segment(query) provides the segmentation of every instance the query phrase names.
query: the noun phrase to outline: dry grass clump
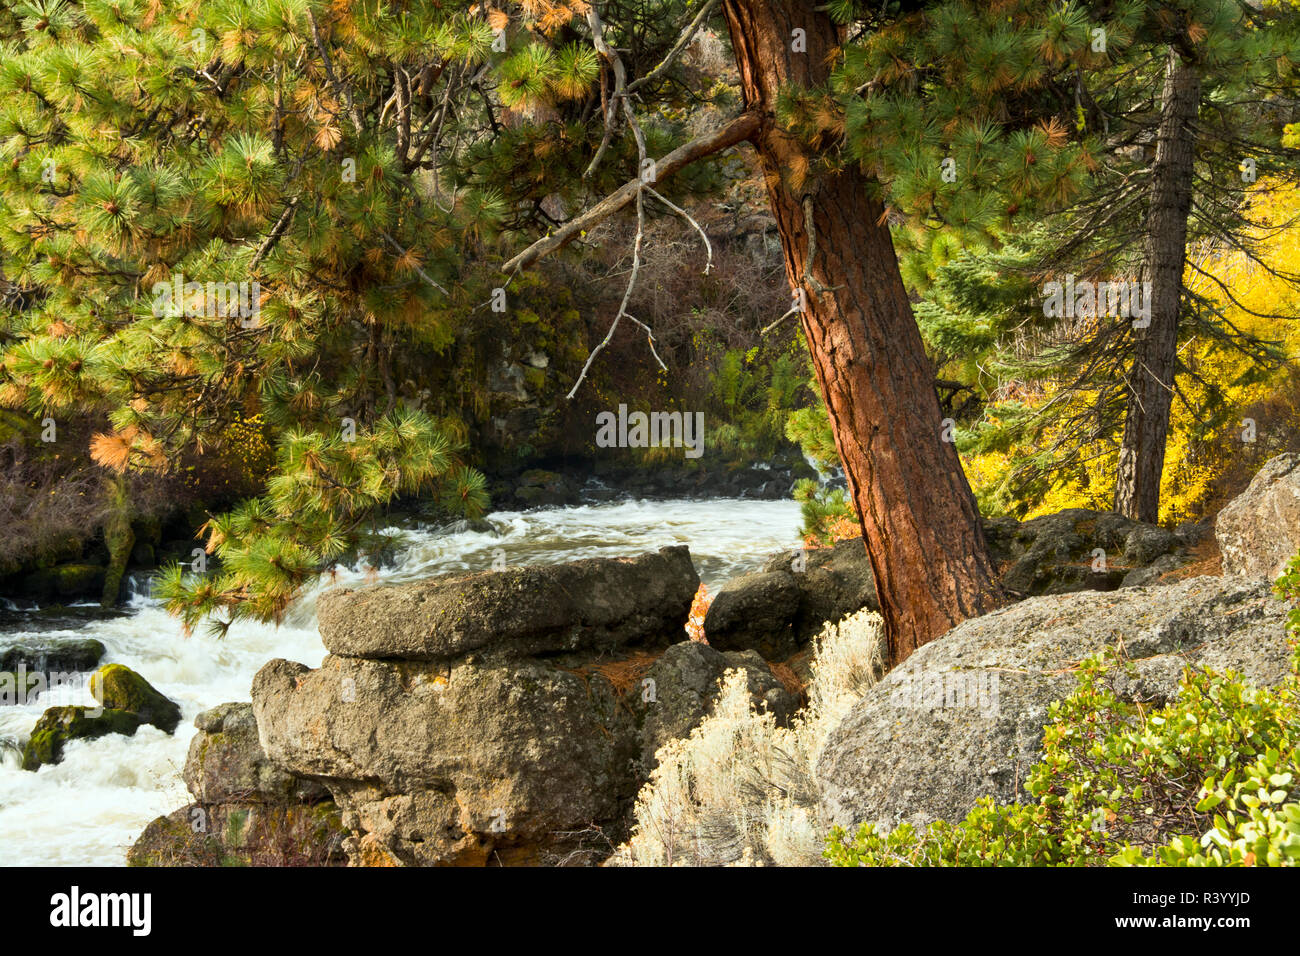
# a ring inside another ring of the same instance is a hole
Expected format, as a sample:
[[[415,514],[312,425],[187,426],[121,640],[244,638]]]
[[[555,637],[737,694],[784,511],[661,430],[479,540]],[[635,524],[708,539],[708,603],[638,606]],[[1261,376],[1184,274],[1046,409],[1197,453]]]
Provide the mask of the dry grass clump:
[[[807,707],[789,728],[778,727],[772,715],[754,710],[743,671],[733,670],[726,673],[714,711],[687,738],[669,742],[657,753],[658,765],[637,799],[633,835],[609,860],[609,865],[655,866],[672,865],[820,865],[823,842],[829,827],[819,819],[813,769],[829,734],[883,671],[883,634],[879,615],[862,611],[824,629],[816,640]]]

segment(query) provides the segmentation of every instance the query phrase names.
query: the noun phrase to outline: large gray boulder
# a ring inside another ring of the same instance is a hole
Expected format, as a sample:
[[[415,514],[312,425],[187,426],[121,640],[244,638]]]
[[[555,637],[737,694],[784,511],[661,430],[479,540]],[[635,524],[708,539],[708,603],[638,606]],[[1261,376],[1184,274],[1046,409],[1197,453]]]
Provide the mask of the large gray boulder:
[[[690,731],[716,701],[718,679],[729,666],[745,669],[756,704],[788,720],[797,702],[756,653],[727,653],[681,640],[696,582],[687,550],[674,548],[633,560],[595,559],[535,571],[525,580],[513,571],[333,596],[321,621],[330,653],[317,670],[279,659],[264,666],[252,683],[253,709],[265,753],[280,769],[321,782],[342,808],[349,859],[359,865],[563,865],[599,862],[625,836],[632,803],[661,743]],[[526,608],[539,599],[543,604],[534,620]],[[391,647],[374,635],[390,635]]]
[[[794,653],[801,643],[801,637],[794,627],[801,593],[795,575],[787,569],[747,574],[728,580],[710,603],[703,626],[710,645],[721,650],[755,650],[769,659],[782,659]]]
[[[352,657],[422,661],[448,661],[477,650],[503,657],[586,650],[609,650],[624,645],[657,644],[661,647],[679,640],[699,583],[687,547],[673,546],[634,558],[581,560],[553,566],[511,568],[503,571],[441,577],[410,584],[370,588],[355,592],[341,589],[325,592],[318,602],[319,627],[324,644],[332,654]]]
[[[582,848],[559,836],[618,819],[620,802],[634,795],[632,738],[615,727],[623,718],[610,682],[533,660],[483,666],[465,663],[449,668],[426,662],[361,660],[330,655],[316,671],[285,661],[272,661],[259,672],[253,684],[254,705],[270,758],[295,772],[324,780],[346,810],[344,824],[359,835],[349,854],[360,863],[484,865],[495,858],[514,863],[544,863]]]
[[[1036,597],[964,623],[922,648],[868,691],[828,739],[816,768],[824,821],[849,827],[869,820],[890,828],[905,821],[919,826],[938,820],[959,821],[983,795],[1005,803],[1019,799],[1026,772],[1039,757],[1050,703],[1069,694],[1077,683],[1071,671],[1080,660],[1115,646],[1136,664],[1136,678],[1120,678],[1123,694],[1158,704],[1174,696],[1185,664],[1237,669],[1259,685],[1274,685],[1288,672],[1289,652],[1284,625],[1288,608],[1271,594],[1268,583],[1239,578],[1199,577],[1159,587]]]
[[[1224,573],[1274,580],[1283,572],[1288,562],[1300,549],[1300,454],[1288,453],[1271,458],[1260,470],[1245,491],[1232,500],[1220,511],[1215,524],[1215,533],[1222,559]]]
[[[793,624],[802,644],[818,634],[827,622],[836,622],[864,608],[879,609],[872,566],[861,536],[835,542],[831,547],[791,553],[770,560],[764,567],[764,571],[788,570],[795,574],[799,593],[799,601]]]
[[[808,644],[827,622],[836,622],[864,608],[878,609],[873,571],[861,537],[836,542],[833,547],[791,552],[772,559],[760,571],[728,581],[714,598],[705,617],[704,628],[709,644],[723,651],[755,650],[767,660],[785,660]]]

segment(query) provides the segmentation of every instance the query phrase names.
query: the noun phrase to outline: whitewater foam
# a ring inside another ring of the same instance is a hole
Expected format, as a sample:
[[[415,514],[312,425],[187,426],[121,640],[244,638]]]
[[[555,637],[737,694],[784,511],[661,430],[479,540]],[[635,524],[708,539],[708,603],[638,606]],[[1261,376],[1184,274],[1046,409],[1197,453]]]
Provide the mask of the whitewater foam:
[[[191,637],[145,593],[132,593],[127,615],[56,629],[18,623],[0,631],[0,644],[60,637],[95,637],[107,647],[105,661],[126,664],[181,706],[183,717],[174,737],[145,725],[132,738],[118,735],[68,743],[62,763],[32,773],[19,770],[19,746],[50,702],[42,697],[20,706],[0,707],[0,865],[122,865],[129,846],[149,821],[190,802],[180,776],[198,713],[222,702],[248,700],[252,677],[270,658],[281,657],[317,667],[326,653],[315,627],[316,598],[325,587],[357,587],[375,581],[394,583],[441,573],[488,569],[502,552],[507,565],[548,564],[585,557],[631,555],[674,544],[688,544],[702,578],[713,591],[726,578],[753,569],[772,553],[798,545],[799,506],[795,502],[725,499],[704,501],[624,502],[491,514],[491,531],[388,530],[402,538],[395,566],[375,572],[352,567],[303,595],[280,627],[237,621],[220,641],[200,630]]]

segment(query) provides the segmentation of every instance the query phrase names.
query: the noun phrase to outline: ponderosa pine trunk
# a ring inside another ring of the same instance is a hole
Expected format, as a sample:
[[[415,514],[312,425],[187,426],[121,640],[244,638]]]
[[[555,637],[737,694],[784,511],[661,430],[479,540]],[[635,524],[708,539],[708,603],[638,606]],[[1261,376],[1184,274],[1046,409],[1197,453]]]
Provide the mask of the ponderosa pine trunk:
[[[1163,90],[1144,251],[1143,279],[1151,282],[1149,327],[1134,329],[1134,355],[1129,374],[1125,427],[1119,455],[1114,510],[1130,518],[1151,523],[1158,521],[1161,484],[1177,361],[1178,327],[1186,249],[1187,226],[1192,200],[1195,129],[1200,93],[1199,76],[1195,68],[1183,63],[1177,52],[1170,48]]]
[[[954,445],[945,438],[934,378],[908,299],[880,202],[870,197],[867,178],[851,163],[841,172],[814,174],[795,192],[786,173],[801,166],[804,148],[781,130],[772,115],[779,90],[788,84],[805,89],[825,84],[840,36],[832,20],[806,0],[724,0],[723,5],[748,109],[761,115],[760,128],[751,139],[760,158],[791,284],[807,296],[802,322],[873,568],[893,663],[967,618],[986,612],[1002,602],[975,502]],[[805,227],[804,198],[811,200],[815,254],[809,270],[814,282],[804,280],[810,237]]]

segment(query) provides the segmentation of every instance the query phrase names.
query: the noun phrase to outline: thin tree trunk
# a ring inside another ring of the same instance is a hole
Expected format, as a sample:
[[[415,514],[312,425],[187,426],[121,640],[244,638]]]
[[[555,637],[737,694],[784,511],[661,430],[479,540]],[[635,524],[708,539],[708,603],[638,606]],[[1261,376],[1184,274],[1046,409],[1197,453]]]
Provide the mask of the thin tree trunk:
[[[834,23],[807,0],[724,0],[723,6],[748,107],[761,115],[761,126],[752,139],[760,157],[792,287],[804,289],[807,301],[802,321],[872,565],[894,664],[964,619],[994,609],[1002,599],[976,507],[953,443],[943,440],[942,418],[929,362],[903,284],[881,203],[868,197],[868,180],[852,165],[840,172],[812,177],[795,192],[785,174],[803,161],[803,148],[778,128],[772,113],[779,89],[787,84],[807,88],[824,84],[830,69],[829,53],[841,43]],[[815,245],[809,281],[804,278],[809,245]],[[805,198],[811,203],[812,236],[805,226]],[[794,51],[795,30],[803,30],[804,52]]]
[[[1197,69],[1183,63],[1177,52],[1170,48],[1163,90],[1145,245],[1143,279],[1151,282],[1149,327],[1135,329],[1134,360],[1129,374],[1125,429],[1120,449],[1114,509],[1127,517],[1153,523],[1158,520],[1161,485],[1177,359],[1178,326],[1186,248],[1187,226],[1192,200],[1195,135],[1193,125],[1197,117],[1200,89]]]

